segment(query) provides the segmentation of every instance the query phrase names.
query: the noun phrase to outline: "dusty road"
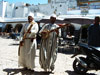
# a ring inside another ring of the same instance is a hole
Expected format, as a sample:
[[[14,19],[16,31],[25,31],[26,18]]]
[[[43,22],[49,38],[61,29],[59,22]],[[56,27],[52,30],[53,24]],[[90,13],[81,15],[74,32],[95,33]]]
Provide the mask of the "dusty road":
[[[72,67],[72,63],[74,59],[70,58],[72,55],[72,53],[66,53],[68,54],[62,53],[59,52],[57,58],[57,60],[55,64],[55,68],[53,72],[54,73],[44,73],[43,69],[40,68],[39,61],[38,62],[39,58],[39,50],[36,51],[36,61],[35,59],[36,65],[35,72],[34,72],[27,70],[23,70],[23,69],[18,67],[18,45],[15,44],[18,44],[18,41],[15,41],[11,39],[8,39],[0,37],[0,75],[77,75],[79,74],[75,74]],[[100,75],[100,71],[89,71],[87,75]]]

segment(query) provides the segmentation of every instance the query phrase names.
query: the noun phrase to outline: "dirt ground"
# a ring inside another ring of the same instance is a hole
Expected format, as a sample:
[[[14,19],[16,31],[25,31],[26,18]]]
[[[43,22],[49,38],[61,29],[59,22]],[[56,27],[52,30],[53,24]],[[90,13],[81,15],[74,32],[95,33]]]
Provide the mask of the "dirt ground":
[[[73,70],[72,65],[74,58],[72,60],[71,56],[73,55],[73,51],[71,52],[66,49],[67,51],[66,53],[62,51],[58,52],[57,59],[55,64],[55,68],[53,72],[51,73],[46,73],[43,71],[44,70],[40,68],[39,61],[39,49],[37,49],[36,54],[36,60],[35,58],[36,67],[34,72],[29,70],[25,70],[19,67],[18,66],[18,45],[19,41],[16,41],[12,39],[8,39],[3,37],[0,37],[0,75],[78,75],[80,74],[76,74]],[[92,70],[94,71],[89,71],[87,75],[100,75],[100,70],[98,71],[96,71]]]

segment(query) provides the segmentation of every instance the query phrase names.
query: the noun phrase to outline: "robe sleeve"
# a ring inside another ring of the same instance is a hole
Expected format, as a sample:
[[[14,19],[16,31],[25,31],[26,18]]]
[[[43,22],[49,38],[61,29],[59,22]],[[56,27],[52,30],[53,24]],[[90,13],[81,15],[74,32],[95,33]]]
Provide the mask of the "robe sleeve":
[[[57,31],[59,31],[59,33],[58,37],[61,37],[61,28]],[[56,28],[60,26],[56,25]]]
[[[20,33],[20,40],[21,42],[24,34],[25,29],[25,25],[23,25],[23,26]]]
[[[41,30],[40,30],[38,34],[40,35],[38,36],[41,36],[41,32],[45,29],[46,29],[46,25],[44,26],[43,26]]]
[[[38,33],[39,27],[38,29],[38,24],[36,22],[31,29],[31,33],[30,33],[29,37],[34,38],[36,38],[36,34]]]
[[[39,34],[46,28],[46,24],[45,26],[43,26],[41,30],[40,29]]]

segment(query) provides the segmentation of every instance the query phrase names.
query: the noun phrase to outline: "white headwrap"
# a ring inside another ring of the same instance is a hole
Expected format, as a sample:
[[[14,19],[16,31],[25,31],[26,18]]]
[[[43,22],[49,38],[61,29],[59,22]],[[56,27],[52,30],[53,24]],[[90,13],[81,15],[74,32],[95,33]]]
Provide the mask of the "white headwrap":
[[[56,18],[57,17],[56,14],[53,14],[50,16]]]
[[[31,11],[28,15],[28,16],[32,16],[34,19],[34,15]]]

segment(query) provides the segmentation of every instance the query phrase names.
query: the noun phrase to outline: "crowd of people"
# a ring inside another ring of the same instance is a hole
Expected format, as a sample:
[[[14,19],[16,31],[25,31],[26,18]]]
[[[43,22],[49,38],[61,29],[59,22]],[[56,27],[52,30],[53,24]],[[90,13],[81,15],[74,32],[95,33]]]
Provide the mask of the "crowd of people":
[[[20,32],[23,26],[22,24],[18,24],[14,26],[11,25],[11,24],[7,24],[3,27],[2,25],[0,32],[0,36],[1,36],[13,39],[19,39],[18,36],[20,36]]]

